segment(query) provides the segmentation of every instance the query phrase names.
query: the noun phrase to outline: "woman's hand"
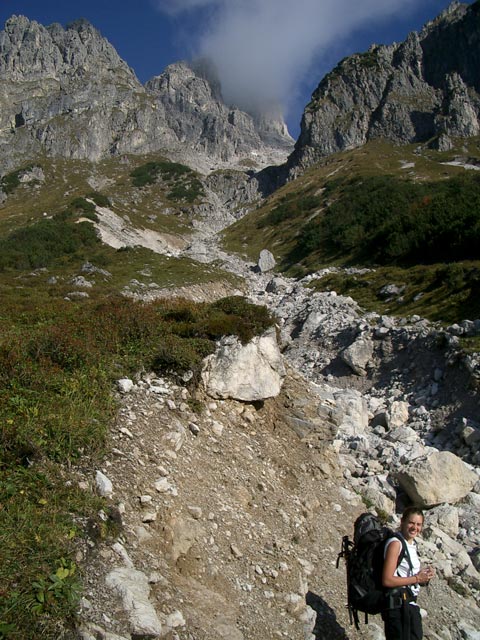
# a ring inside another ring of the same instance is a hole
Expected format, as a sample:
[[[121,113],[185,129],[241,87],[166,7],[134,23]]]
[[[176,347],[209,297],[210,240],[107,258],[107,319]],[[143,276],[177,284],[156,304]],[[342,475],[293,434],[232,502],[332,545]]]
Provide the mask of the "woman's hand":
[[[435,573],[435,569],[430,566],[426,566],[428,567],[423,567],[416,576],[418,584],[423,584],[427,583],[430,579],[434,577]]]

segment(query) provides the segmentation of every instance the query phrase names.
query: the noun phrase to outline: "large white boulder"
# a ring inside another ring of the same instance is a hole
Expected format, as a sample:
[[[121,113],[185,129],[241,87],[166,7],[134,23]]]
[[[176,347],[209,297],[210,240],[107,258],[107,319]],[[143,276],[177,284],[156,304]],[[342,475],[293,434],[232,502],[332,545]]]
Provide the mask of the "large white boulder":
[[[221,340],[215,353],[206,358],[202,375],[202,380],[207,393],[211,396],[217,398],[230,398],[243,401],[251,402],[277,396],[280,392],[285,374],[285,369],[282,357],[277,343],[275,329],[273,328],[262,335],[254,338],[244,346],[236,337],[230,336]]]
[[[422,507],[430,507],[444,503],[454,504],[464,497],[472,490],[478,479],[477,474],[468,467],[459,457],[448,451],[435,451],[423,458],[417,459],[403,470],[397,473],[397,479],[402,487],[414,503]]]
[[[365,375],[367,366],[372,360],[374,348],[372,340],[367,337],[360,336],[348,347],[339,355],[347,365],[351,368],[354,373],[361,376]]]

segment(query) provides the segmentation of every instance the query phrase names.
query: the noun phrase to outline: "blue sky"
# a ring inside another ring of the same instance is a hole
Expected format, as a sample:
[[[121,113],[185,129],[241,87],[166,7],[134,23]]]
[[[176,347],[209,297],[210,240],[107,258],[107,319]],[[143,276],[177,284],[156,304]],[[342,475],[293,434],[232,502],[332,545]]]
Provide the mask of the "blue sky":
[[[297,136],[302,111],[322,77],[344,56],[367,49],[372,42],[383,44],[402,41],[411,30],[418,30],[450,4],[449,0],[134,0],[72,0],[0,0],[0,27],[13,14],[24,15],[45,25],[58,22],[64,26],[76,18],[87,18],[114,45],[120,55],[135,72],[141,83],[160,73],[169,63],[191,58],[197,51],[213,56],[223,76],[225,90],[232,102],[239,103],[247,96],[250,103],[259,97],[264,103],[279,101],[292,135]]]

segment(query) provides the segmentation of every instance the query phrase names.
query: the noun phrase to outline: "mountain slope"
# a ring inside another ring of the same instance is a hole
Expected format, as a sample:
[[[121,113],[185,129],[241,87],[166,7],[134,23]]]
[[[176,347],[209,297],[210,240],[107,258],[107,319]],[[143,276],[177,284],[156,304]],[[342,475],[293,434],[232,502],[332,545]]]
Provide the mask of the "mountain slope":
[[[275,115],[263,122],[248,114],[224,104],[217,86],[202,73],[183,63],[172,65],[143,88],[133,72],[95,28],[83,19],[64,28],[57,24],[45,27],[22,16],[13,16],[0,34],[0,147],[2,159],[0,169],[2,173],[41,153],[56,157],[97,160],[112,155],[155,152],[160,150],[176,152],[179,158],[209,169],[217,163],[248,161],[253,165],[283,161],[294,143],[284,125]]]
[[[437,148],[451,148],[451,138],[477,136],[480,131],[480,87],[478,77],[480,58],[480,2],[468,5],[455,2],[435,20],[427,24],[420,33],[412,32],[405,42],[389,46],[372,45],[368,51],[345,58],[321,81],[303,115],[301,133],[289,162],[289,168],[294,175],[319,159],[332,153],[361,146],[370,140],[384,138],[399,144],[431,141]]]

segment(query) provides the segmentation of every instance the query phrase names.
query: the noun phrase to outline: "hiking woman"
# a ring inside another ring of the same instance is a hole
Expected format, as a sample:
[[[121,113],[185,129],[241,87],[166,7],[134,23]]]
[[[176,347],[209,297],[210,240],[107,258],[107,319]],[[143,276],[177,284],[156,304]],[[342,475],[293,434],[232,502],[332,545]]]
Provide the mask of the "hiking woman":
[[[421,533],[424,521],[424,513],[417,507],[408,507],[402,515],[399,536],[389,538],[386,543],[385,550],[385,557],[382,575],[382,583],[385,588],[393,590],[390,596],[390,607],[382,613],[385,629],[386,640],[421,640],[423,636],[422,623],[420,609],[416,602],[421,584],[425,584],[436,574],[432,567],[421,567],[417,552],[416,537]]]

